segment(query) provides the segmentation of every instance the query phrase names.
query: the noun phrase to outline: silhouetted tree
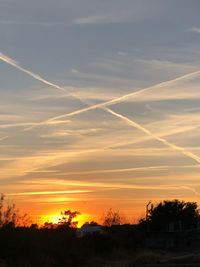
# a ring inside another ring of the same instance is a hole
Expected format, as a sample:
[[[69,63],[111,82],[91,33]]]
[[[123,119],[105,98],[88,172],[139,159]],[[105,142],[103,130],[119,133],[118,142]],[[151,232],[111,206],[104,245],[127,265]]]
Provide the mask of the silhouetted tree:
[[[38,229],[39,227],[37,223],[33,223],[30,225],[30,229]]]
[[[2,226],[3,222],[3,206],[4,196],[1,192],[0,199],[0,226]]]
[[[106,214],[103,221],[104,226],[110,227],[111,226],[116,225],[120,225],[122,223],[122,219],[119,213],[119,211],[114,211],[111,209],[109,209]]]
[[[61,216],[62,216],[59,220],[59,226],[74,228],[76,228],[78,223],[78,221],[72,221],[78,216],[76,215],[80,215],[80,212],[76,211],[67,210],[63,212],[61,212]]]
[[[21,215],[17,209],[16,210],[15,204],[8,204],[10,203],[5,204],[5,196],[4,194],[0,194],[0,227],[10,226],[11,227],[15,227],[20,226],[27,227],[31,225],[31,221],[29,216],[26,214]]]
[[[149,227],[150,230],[155,230],[157,231],[166,230],[167,225],[168,225],[172,223],[177,226],[181,230],[190,229],[196,227],[198,222],[199,217],[199,213],[197,203],[195,202],[190,202],[180,201],[176,199],[171,201],[167,200],[163,201],[154,206],[153,204],[148,212],[148,214],[146,219],[141,220],[141,223],[146,223]]]
[[[17,211],[14,204],[7,204],[7,206],[4,205],[4,202],[5,198],[4,194],[1,194],[0,197],[0,227],[5,226],[12,226],[12,227],[16,226],[17,220]]]
[[[86,222],[82,225],[85,226],[98,226],[99,224],[97,222],[93,221],[89,222]]]

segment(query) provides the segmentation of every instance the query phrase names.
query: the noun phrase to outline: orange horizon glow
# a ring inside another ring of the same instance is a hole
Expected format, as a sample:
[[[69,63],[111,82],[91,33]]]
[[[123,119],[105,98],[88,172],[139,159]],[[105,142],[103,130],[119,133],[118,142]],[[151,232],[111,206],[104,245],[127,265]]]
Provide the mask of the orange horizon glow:
[[[78,221],[78,227],[80,227],[86,222],[95,221],[100,224],[102,224],[103,218],[106,213],[111,207],[113,211],[119,211],[125,219],[125,223],[129,223],[133,224],[138,222],[140,218],[144,218],[146,205],[150,200],[155,204],[160,201],[167,200],[165,199],[171,200],[177,198],[180,200],[189,201],[194,201],[199,202],[199,198],[198,191],[196,191],[192,188],[188,186],[177,187],[174,185],[170,187],[165,187],[166,193],[162,195],[160,191],[165,186],[152,186],[154,185],[146,186],[132,186],[136,192],[141,193],[141,200],[133,195],[127,195],[127,198],[119,198],[118,192],[125,189],[127,193],[132,189],[127,189],[128,185],[118,184],[113,188],[111,183],[107,184],[99,183],[91,183],[90,187],[88,182],[83,188],[87,190],[81,190],[78,185],[75,192],[75,183],[71,183],[72,189],[70,186],[66,187],[68,181],[64,182],[61,181],[61,187],[68,190],[56,191],[49,190],[47,191],[42,191],[35,194],[36,190],[25,194],[9,194],[7,201],[11,203],[15,203],[20,212],[20,214],[27,213],[31,219],[31,223],[37,223],[40,228],[46,222],[57,224],[62,215],[60,214],[66,210],[78,211],[82,214],[76,217],[74,221]],[[113,198],[100,198],[94,195],[97,189],[101,192],[109,193],[110,192],[114,194]],[[148,196],[152,189],[158,194],[152,199],[152,195]],[[53,182],[48,185],[60,186],[55,182]],[[179,197],[174,196],[179,193]],[[51,192],[57,192],[52,195]]]
[[[59,213],[51,213],[43,215],[34,215],[30,216],[31,218],[32,223],[34,223],[38,224],[39,227],[42,227],[46,222],[49,223],[56,224],[54,225],[59,224],[60,221],[62,217],[61,212],[57,212]],[[80,228],[84,223],[92,221],[92,216],[88,214],[80,214],[72,221],[76,222],[76,221],[78,222],[77,227],[78,228]],[[97,221],[98,223],[100,222],[98,221]]]

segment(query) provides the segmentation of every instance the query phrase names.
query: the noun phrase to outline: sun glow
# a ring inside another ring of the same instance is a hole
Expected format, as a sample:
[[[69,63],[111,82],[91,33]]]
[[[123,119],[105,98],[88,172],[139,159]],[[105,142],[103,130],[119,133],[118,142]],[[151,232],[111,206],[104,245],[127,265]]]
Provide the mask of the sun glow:
[[[62,216],[59,212],[58,214],[50,214],[41,216],[41,221],[40,219],[39,225],[43,226],[45,222],[46,222],[54,224],[58,224],[62,218]],[[77,215],[77,217],[72,221],[78,221],[77,227],[79,228],[86,222],[91,220],[91,216],[88,214],[79,214],[81,215]]]
[[[50,214],[52,215],[47,215],[43,216],[42,220],[43,218],[43,223],[47,222],[55,224],[58,224],[61,218],[61,215],[59,214],[60,215],[56,214]]]

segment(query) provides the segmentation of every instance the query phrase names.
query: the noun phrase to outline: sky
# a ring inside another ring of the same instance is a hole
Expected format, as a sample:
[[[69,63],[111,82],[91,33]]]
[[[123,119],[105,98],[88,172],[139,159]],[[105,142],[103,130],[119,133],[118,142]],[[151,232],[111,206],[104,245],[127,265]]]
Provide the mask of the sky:
[[[0,192],[5,193],[9,201],[13,201],[22,212],[26,212],[36,219],[46,216],[57,216],[63,209],[79,210],[85,220],[99,220],[108,209],[119,210],[128,221],[135,222],[144,215],[146,205],[150,200],[154,203],[164,199],[180,199],[199,202],[200,192],[200,145],[199,141],[200,129],[200,21],[199,14],[200,2],[196,0],[60,0],[56,1],[50,0],[0,0],[0,164]]]

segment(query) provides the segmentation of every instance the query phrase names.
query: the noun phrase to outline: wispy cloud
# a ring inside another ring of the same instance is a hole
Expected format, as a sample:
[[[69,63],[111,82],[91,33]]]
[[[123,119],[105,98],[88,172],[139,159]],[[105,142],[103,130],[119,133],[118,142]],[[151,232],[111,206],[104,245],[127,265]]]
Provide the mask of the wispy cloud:
[[[97,15],[93,16],[83,17],[75,19],[73,23],[76,24],[80,25],[95,24],[108,23],[109,21],[111,22],[112,20],[107,18],[105,15]]]
[[[0,20],[0,25],[20,25],[18,26],[22,25],[33,26],[37,26],[50,27],[58,25],[62,25],[61,23],[47,22],[43,22],[31,21],[27,21],[11,20]],[[67,25],[66,23],[65,25]]]
[[[117,54],[120,56],[126,56],[127,54],[127,53],[122,51],[118,51]]]
[[[192,27],[194,28],[190,28],[189,31],[192,32],[200,34],[200,28],[196,27]]]
[[[190,186],[181,186],[181,188],[188,190],[194,193],[195,195],[200,196],[200,192],[199,192],[194,188]]]
[[[158,170],[158,171],[162,170],[166,170],[171,166],[151,166],[147,167],[142,167],[128,168],[124,168],[118,169],[120,168],[112,169],[99,169],[95,170],[81,171],[68,172],[69,176],[71,174],[87,174],[104,173],[122,173],[126,172],[141,171],[147,171]]]
[[[37,195],[49,195],[66,194],[75,194],[86,193],[90,193],[94,191],[91,190],[66,190],[62,191],[43,191],[29,192],[25,192],[11,193],[6,195],[11,196],[29,196],[34,195],[32,196]]]
[[[0,137],[0,141],[2,141],[8,138],[8,136],[3,136],[5,137]]]
[[[156,132],[159,137],[164,138],[172,136],[177,136],[181,134],[196,130],[200,127],[198,126],[183,126],[185,125],[174,128],[173,126],[171,130],[170,126],[166,128],[166,125],[172,125],[174,122],[174,120],[167,120],[166,118],[166,120],[162,122],[158,121],[154,122],[149,125],[145,126],[148,127],[151,129],[156,129]],[[142,144],[149,141],[150,140],[152,140],[152,137],[150,136],[145,135],[145,136],[139,138],[139,137],[135,140],[131,141],[117,142],[114,144],[109,146],[108,149],[122,149],[123,147],[127,150],[131,145],[135,145]],[[184,120],[184,116],[178,118]],[[160,147],[158,153],[161,152],[162,154],[162,149],[161,151]],[[160,128],[160,131],[158,132],[157,128]],[[147,154],[147,150],[143,152],[146,154]],[[150,150],[153,151],[153,148]],[[154,132],[154,130],[151,131]]]
[[[70,136],[81,136],[93,134],[98,132],[101,131],[101,128],[91,128],[87,129],[83,129],[71,130],[55,131],[48,134],[44,134],[39,136],[43,138],[49,137],[50,138],[54,138]]]
[[[134,18],[130,16],[130,11],[129,14],[124,15],[119,13],[118,14],[110,12],[111,13],[98,14],[90,16],[82,17],[77,18],[72,21],[72,24],[80,25],[85,26],[83,25],[98,24],[105,24],[118,23],[131,22],[133,19]]]
[[[173,185],[171,186],[153,185],[143,185],[139,184],[123,183],[112,183],[108,182],[104,183],[100,182],[92,182],[78,181],[64,180],[66,181],[58,180],[53,180],[55,181],[49,180],[49,183],[52,184],[56,184],[56,183],[63,186],[65,185],[72,186],[89,187],[106,188],[121,189],[125,189],[148,190],[154,189],[155,190],[165,189],[166,190],[171,190],[173,189],[178,190],[181,188],[176,188],[178,187]],[[47,180],[41,181],[30,181],[30,185],[32,183],[40,184],[47,183]],[[27,182],[28,181],[24,182],[26,184]]]
[[[29,181],[25,181],[20,183],[23,187],[23,184],[30,184],[28,185],[34,184],[38,186],[47,184],[65,186],[65,185],[70,186],[80,187],[87,188],[91,188],[91,191],[93,191],[93,188],[106,189],[118,189],[139,190],[146,190],[146,191],[151,190],[160,191],[158,190],[167,191],[178,191],[185,190],[193,192],[193,193],[199,197],[200,193],[190,185],[180,185],[176,183],[174,184],[166,184],[162,185],[158,184],[142,184],[124,183],[114,182],[116,183],[104,182],[106,183],[98,182],[89,181],[91,182],[84,181],[80,181],[64,180],[57,179],[55,180],[49,180]]]
[[[26,122],[28,123],[24,122],[26,123],[18,123],[4,124],[0,125],[0,129],[12,128],[19,127],[36,126],[40,126],[41,124],[41,122]],[[65,124],[70,122],[70,120],[60,120],[56,121],[50,121],[45,124],[47,125],[52,125]],[[0,139],[0,140],[4,140],[2,139]],[[42,125],[44,125],[43,123]]]

